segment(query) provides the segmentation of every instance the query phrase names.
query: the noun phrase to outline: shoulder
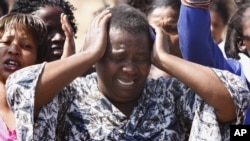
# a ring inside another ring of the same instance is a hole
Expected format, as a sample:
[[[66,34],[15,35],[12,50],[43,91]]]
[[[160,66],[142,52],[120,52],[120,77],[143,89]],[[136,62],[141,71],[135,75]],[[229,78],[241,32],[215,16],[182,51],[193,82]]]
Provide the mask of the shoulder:
[[[173,77],[169,78],[159,77],[161,78],[155,79],[148,79],[144,88],[145,93],[150,94],[150,96],[154,96],[153,95],[157,97],[162,96],[167,97],[171,95],[175,96],[173,97],[178,97],[184,94],[185,93],[187,93],[191,90],[186,85],[177,79]]]
[[[86,76],[79,76],[71,82],[68,86],[64,88],[64,91],[77,91],[81,93],[84,92],[88,92],[93,91],[97,89],[97,75],[95,72]]]

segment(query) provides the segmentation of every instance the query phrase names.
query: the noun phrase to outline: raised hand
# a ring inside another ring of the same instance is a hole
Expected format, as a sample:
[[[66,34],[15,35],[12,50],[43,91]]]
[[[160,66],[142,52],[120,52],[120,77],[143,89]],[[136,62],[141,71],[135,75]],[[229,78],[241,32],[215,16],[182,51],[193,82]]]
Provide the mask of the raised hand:
[[[84,42],[83,46],[82,51],[86,51],[96,57],[96,61],[98,61],[104,54],[106,50],[108,33],[108,29],[107,28],[108,22],[111,16],[111,13],[108,11],[110,10],[104,10],[104,11],[94,18],[91,24],[86,33],[84,38]]]
[[[159,27],[155,25],[151,25],[154,29],[156,34],[155,36],[155,40],[152,54],[151,55],[151,60],[153,64],[157,67],[161,69],[162,67],[163,55],[168,54],[170,52],[169,43],[169,39],[164,35],[164,31]]]
[[[66,38],[65,41],[63,49],[63,53],[61,57],[62,58],[60,59],[65,58],[69,56],[74,54],[75,52],[75,48],[74,35],[73,30],[66,15],[63,13],[59,16],[61,16],[60,19],[61,17],[61,21],[63,32],[64,30],[65,38]]]

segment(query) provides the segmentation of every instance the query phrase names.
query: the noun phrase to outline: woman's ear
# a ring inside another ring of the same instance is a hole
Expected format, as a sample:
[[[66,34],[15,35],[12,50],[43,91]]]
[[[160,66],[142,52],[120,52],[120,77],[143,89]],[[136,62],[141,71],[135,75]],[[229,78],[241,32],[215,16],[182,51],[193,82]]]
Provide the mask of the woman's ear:
[[[239,37],[238,39],[237,37],[237,46],[239,50],[239,51],[244,53],[246,50],[246,46],[243,39]]]

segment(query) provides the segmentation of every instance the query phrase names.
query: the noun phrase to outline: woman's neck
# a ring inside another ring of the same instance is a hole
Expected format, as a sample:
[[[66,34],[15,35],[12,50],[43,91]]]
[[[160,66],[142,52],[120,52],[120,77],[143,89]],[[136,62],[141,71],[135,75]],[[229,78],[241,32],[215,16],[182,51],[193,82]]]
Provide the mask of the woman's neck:
[[[123,114],[127,116],[127,118],[129,118],[134,108],[137,103],[137,99],[135,99],[135,100],[127,102],[115,102],[111,100],[111,103],[119,109]]]
[[[0,82],[0,109],[4,108],[4,109],[8,108],[8,106],[6,97],[6,93],[5,84],[2,82]]]

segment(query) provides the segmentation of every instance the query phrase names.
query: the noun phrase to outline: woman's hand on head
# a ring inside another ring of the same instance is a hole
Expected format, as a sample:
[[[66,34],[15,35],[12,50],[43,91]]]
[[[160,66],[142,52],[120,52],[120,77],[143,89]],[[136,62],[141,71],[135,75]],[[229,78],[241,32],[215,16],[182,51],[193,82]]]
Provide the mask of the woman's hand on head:
[[[151,60],[154,65],[159,68],[162,68],[163,55],[169,54],[170,49],[169,47],[169,43],[168,39],[169,40],[164,33],[163,29],[160,29],[162,28],[155,25],[151,25],[154,29],[156,34],[155,37],[155,41],[153,46],[153,50],[151,56]]]
[[[95,57],[96,61],[97,61],[102,58],[106,50],[107,45],[108,33],[108,23],[111,17],[111,12],[110,14],[109,10],[105,10],[102,12],[93,19],[85,35],[83,44],[82,51],[86,51]]]
[[[62,26],[62,30],[64,31],[65,36],[65,40],[63,49],[63,53],[61,57],[61,59],[64,58],[69,57],[71,55],[75,54],[75,48],[74,35],[73,30],[69,22],[67,15],[66,16],[63,12],[60,16]]]

